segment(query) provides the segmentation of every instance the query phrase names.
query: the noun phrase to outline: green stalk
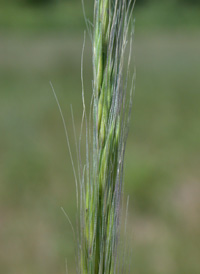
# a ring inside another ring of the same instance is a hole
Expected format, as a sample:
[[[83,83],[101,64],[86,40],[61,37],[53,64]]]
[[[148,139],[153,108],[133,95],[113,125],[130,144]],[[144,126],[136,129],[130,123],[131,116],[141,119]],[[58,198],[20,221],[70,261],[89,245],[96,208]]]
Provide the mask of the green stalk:
[[[124,61],[129,25],[132,13],[133,6],[130,1],[124,0],[96,0],[94,10],[93,56],[93,72],[94,76],[93,87],[93,154],[89,163],[85,167],[91,170],[87,172],[90,176],[83,175],[84,182],[84,190],[82,196],[82,227],[81,252],[81,273],[88,274],[109,274],[116,273],[117,249],[119,218],[122,185],[123,179],[123,163],[125,146],[131,101],[126,102],[126,82],[124,85]]]

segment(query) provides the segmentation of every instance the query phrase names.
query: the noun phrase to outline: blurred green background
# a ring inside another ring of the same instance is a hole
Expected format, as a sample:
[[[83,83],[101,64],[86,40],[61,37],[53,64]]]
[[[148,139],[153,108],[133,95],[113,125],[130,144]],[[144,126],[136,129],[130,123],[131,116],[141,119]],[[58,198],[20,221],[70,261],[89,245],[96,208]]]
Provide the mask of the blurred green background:
[[[68,0],[0,0],[0,274],[58,274],[65,273],[65,261],[67,260],[69,273],[75,273],[75,245],[72,231],[61,209],[63,207],[76,227],[76,205],[75,184],[62,124],[58,109],[50,87],[49,80],[53,83],[65,117],[73,153],[74,141],[70,105],[73,106],[76,131],[79,135],[82,112],[80,69],[82,48],[85,25],[82,12],[81,0]],[[137,69],[136,89],[125,160],[125,197],[130,196],[127,236],[132,249],[131,266],[131,274],[200,274],[199,256],[200,252],[200,123],[200,2],[196,0],[138,0],[134,14],[136,21],[134,56]],[[84,61],[84,79],[86,99],[89,103],[92,82],[91,44],[87,34]],[[84,0],[88,17],[92,20],[93,0]]]

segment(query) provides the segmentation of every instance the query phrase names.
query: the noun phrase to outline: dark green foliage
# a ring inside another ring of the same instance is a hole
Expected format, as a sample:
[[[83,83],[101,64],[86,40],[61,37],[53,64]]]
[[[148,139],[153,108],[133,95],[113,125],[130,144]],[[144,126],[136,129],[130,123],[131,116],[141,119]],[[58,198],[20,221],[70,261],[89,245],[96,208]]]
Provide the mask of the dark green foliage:
[[[138,6],[141,7],[145,6],[145,4],[146,4],[150,1],[148,0],[127,0],[127,6],[130,2],[132,6],[133,4],[134,6],[134,2],[136,7]]]
[[[130,1],[133,6],[134,3],[134,1],[137,7],[138,5],[141,6],[147,3],[148,3],[149,0],[135,0],[137,1],[133,0],[127,0],[127,3],[130,3]]]
[[[183,4],[184,3],[190,5],[199,5],[200,7],[200,0],[178,0],[178,3]]]
[[[141,5],[143,5],[149,2],[149,0],[136,0],[136,6]],[[134,1],[133,0],[133,2],[134,2]]]
[[[49,4],[54,2],[58,2],[55,0],[23,0],[24,3],[27,3],[33,5],[37,5],[35,6],[40,5],[44,5]]]

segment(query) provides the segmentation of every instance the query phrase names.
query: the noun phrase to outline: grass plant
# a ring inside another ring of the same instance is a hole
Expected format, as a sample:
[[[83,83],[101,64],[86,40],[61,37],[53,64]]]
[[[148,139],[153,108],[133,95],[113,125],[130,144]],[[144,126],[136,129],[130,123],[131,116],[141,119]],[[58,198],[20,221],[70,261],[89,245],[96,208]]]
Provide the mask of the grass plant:
[[[56,14],[49,14],[47,9],[35,10],[35,15],[28,10],[20,7],[14,8],[10,1],[3,1],[0,9],[1,31],[0,56],[1,87],[0,114],[1,150],[0,156],[1,166],[0,180],[1,222],[0,273],[19,273],[56,274],[65,273],[64,261],[67,256],[69,274],[76,274],[73,249],[74,244],[70,227],[60,211],[60,205],[65,209],[73,224],[75,223],[76,202],[74,198],[74,182],[69,155],[66,151],[62,125],[55,101],[50,92],[48,81],[51,80],[59,96],[68,130],[71,124],[69,101],[73,106],[76,131],[80,129],[81,104],[80,91],[81,87],[79,79],[81,46],[83,38],[83,25],[81,5],[80,1],[66,1],[67,8],[52,9]],[[199,258],[200,250],[199,190],[200,174],[199,169],[200,133],[199,120],[200,82],[198,77],[200,70],[199,54],[200,36],[197,21],[193,15],[198,13],[198,8],[193,9],[184,6],[184,23],[181,3],[178,9],[171,9],[171,14],[165,6],[165,0],[155,9],[156,3],[149,1],[149,6],[144,5],[133,11],[137,21],[137,38],[133,44],[137,62],[137,95],[134,99],[134,112],[126,147],[126,160],[124,192],[129,194],[131,198],[127,226],[128,236],[134,225],[134,255],[131,262],[132,273],[149,274],[172,273],[181,274],[185,273],[200,274]],[[91,82],[91,51],[86,38],[86,45],[84,53],[84,78],[86,107],[89,101]],[[13,10],[12,15],[3,8],[4,4]],[[47,29],[43,27],[48,17],[51,24]],[[73,131],[69,131],[70,141],[73,145]],[[65,5],[58,0],[59,5]],[[38,16],[39,11],[43,16]],[[88,7],[86,2],[87,15]]]
[[[132,20],[133,1],[121,0],[95,0],[94,9],[93,36],[92,34],[93,48],[93,93],[89,118],[89,124],[86,117],[86,163],[85,167],[79,167],[80,173],[80,223],[81,227],[80,232],[80,273],[89,274],[108,274],[117,273],[117,252],[119,228],[120,208],[122,192],[124,155],[132,100],[126,94],[129,76],[129,68],[131,57],[131,50],[127,60],[125,55],[127,46],[129,31],[129,26]],[[86,114],[83,91],[84,116]],[[131,49],[132,39],[130,37],[130,49]],[[130,95],[132,95],[132,84],[130,90]],[[128,67],[125,71],[125,63]]]

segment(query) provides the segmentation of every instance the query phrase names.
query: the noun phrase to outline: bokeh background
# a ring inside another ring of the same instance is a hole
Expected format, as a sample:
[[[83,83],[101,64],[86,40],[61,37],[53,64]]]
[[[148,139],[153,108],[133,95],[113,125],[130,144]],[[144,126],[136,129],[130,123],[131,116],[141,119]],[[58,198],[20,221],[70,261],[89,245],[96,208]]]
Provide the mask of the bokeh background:
[[[81,56],[85,26],[80,0],[0,0],[0,273],[7,274],[65,274],[65,263],[67,259],[69,273],[75,273],[75,245],[71,228],[60,207],[64,207],[75,227],[76,205],[75,184],[63,127],[57,106],[50,87],[49,80],[53,83],[65,117],[73,153],[74,142],[70,105],[73,106],[75,126],[78,135],[80,131],[82,109],[80,72]],[[125,161],[125,198],[130,195],[127,236],[132,249],[131,260],[131,273],[140,274],[200,274],[200,234],[200,74],[200,0],[138,0],[134,14],[136,21],[134,48],[134,56],[137,69],[136,89]],[[86,101],[90,100],[92,83],[91,44],[87,34],[84,58],[84,78]],[[85,0],[86,15],[92,20],[93,0]]]

